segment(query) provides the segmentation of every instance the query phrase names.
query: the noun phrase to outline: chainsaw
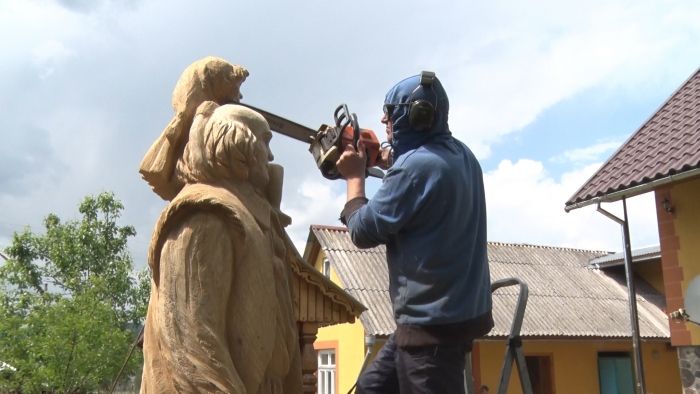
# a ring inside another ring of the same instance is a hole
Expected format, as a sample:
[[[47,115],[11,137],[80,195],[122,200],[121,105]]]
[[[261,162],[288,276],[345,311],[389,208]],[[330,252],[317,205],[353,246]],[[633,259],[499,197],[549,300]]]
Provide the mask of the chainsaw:
[[[381,154],[380,150],[381,146],[374,131],[360,128],[356,114],[349,111],[346,104],[339,105],[334,112],[334,125],[322,124],[317,131],[276,115],[270,113],[247,104],[241,104],[261,114],[267,121],[271,130],[305,143],[309,144],[309,151],[312,155],[323,177],[330,180],[334,180],[342,178],[336,166],[337,161],[345,150],[347,146],[351,145],[357,150],[358,141],[362,141],[365,147],[367,160],[366,171],[366,177],[370,176],[382,179],[385,174],[375,166]]]

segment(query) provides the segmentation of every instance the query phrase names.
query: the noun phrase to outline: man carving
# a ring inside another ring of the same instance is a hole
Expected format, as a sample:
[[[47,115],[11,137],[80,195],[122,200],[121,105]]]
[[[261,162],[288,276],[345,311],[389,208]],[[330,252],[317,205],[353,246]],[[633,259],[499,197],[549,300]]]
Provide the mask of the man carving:
[[[155,228],[149,251],[149,262],[153,275],[152,289],[144,335],[144,367],[141,393],[300,393],[302,389],[300,351],[293,308],[291,273],[278,212],[270,203],[266,193],[270,180],[268,162],[274,158],[268,146],[272,135],[265,119],[259,114],[240,105],[230,104],[220,106],[208,100],[198,107],[183,154],[179,159],[173,175],[184,185],[161,215]]]

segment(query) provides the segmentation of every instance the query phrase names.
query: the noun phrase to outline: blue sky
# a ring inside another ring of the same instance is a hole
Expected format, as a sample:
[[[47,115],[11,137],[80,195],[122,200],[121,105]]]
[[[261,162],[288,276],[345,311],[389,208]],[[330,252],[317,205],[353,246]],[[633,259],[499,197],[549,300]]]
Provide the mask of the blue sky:
[[[594,162],[606,159],[627,139],[666,98],[675,87],[670,87],[667,91],[644,97],[638,101],[625,92],[618,91],[606,92],[601,89],[591,88],[556,104],[539,114],[536,120],[519,130],[514,132],[491,146],[493,154],[481,162],[486,172],[495,169],[502,160],[524,158],[546,162],[551,176],[560,177],[563,173],[573,170],[583,162]],[[572,153],[590,145],[601,145],[601,149],[586,155],[581,155],[576,158],[567,157],[566,152]]]
[[[362,125],[383,134],[379,121],[384,95],[397,81],[426,69],[436,71],[451,98],[450,126],[454,134],[470,146],[482,162],[487,190],[490,240],[620,251],[619,227],[589,208],[565,214],[562,205],[584,181],[700,64],[700,3],[645,1],[552,1],[432,2],[428,9],[421,1],[286,2],[205,0],[198,2],[155,0],[8,0],[0,3],[0,176],[0,248],[8,245],[12,233],[27,224],[36,230],[47,213],[74,219],[81,197],[111,189],[127,206],[122,222],[134,225],[139,233],[130,246],[136,262],[143,265],[152,227],[165,203],[154,195],[136,172],[142,156],[172,118],[171,93],[180,74],[191,63],[211,54],[248,68],[251,77],[242,85],[243,101],[314,128],[331,120],[333,108],[344,101],[359,117]],[[271,143],[277,161],[286,168],[283,208],[294,220],[288,231],[300,249],[311,224],[335,224],[345,199],[343,183],[321,179],[304,145],[276,136]],[[633,248],[658,243],[652,198],[647,195],[630,200]],[[375,179],[369,183],[370,193],[380,185]]]

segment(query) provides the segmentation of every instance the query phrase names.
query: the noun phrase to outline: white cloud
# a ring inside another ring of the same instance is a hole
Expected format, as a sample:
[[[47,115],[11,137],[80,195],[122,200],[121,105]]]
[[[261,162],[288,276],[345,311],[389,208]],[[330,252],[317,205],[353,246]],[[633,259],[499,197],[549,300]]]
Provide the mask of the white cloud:
[[[483,158],[490,155],[490,144],[530,124],[547,108],[580,92],[595,87],[606,89],[617,87],[633,92],[660,86],[659,76],[678,75],[679,69],[671,66],[667,59],[684,59],[696,64],[700,59],[698,54],[689,54],[700,36],[700,24],[696,23],[700,10],[700,3],[637,2],[633,4],[610,2],[573,2],[528,1],[509,3],[509,7],[495,7],[491,10],[477,9],[473,11],[483,14],[473,31],[466,27],[466,32],[458,42],[443,43],[438,50],[426,49],[420,55],[431,60],[430,64],[447,84],[451,100],[450,122],[456,135],[473,146],[476,155]],[[684,68],[681,72],[687,75],[692,69]]]
[[[40,69],[39,78],[44,79],[53,74],[56,68],[61,66],[66,59],[75,54],[72,51],[67,49],[62,43],[54,40],[48,40],[37,46],[32,51],[34,66]]]
[[[0,36],[5,37],[0,43],[0,58],[4,60],[0,65],[0,70],[15,69],[29,65],[40,66],[45,66],[46,62],[57,57],[62,58],[71,53],[65,46],[67,42],[81,38],[85,39],[90,37],[90,27],[85,18],[77,16],[56,4],[50,1],[38,1],[10,0],[0,2]]]
[[[596,211],[594,206],[585,207],[568,213],[564,212],[564,202],[600,167],[601,163],[594,163],[575,171],[565,173],[558,180],[549,176],[543,163],[527,159],[522,159],[514,163],[504,159],[496,169],[484,174],[488,216],[488,240],[496,242],[507,242],[611,251],[620,251],[622,247],[620,226]],[[308,177],[293,196],[287,195],[284,200],[295,202],[294,207],[283,204],[282,210],[293,218],[293,224],[287,229],[296,247],[303,253],[310,225],[315,224],[339,226],[337,218],[345,202],[344,182],[319,181]],[[659,244],[653,192],[627,200],[633,249]],[[606,209],[622,218],[621,202],[602,205]]]
[[[307,239],[310,225],[323,225],[342,226],[338,219],[346,201],[346,194],[336,189],[340,182],[321,181],[310,178],[304,180],[294,196],[286,196],[285,201],[293,201],[292,204],[282,203],[281,211],[292,217],[292,224],[286,229],[300,254],[303,254]]]
[[[55,175],[37,171],[22,196],[0,194],[2,221],[36,226],[49,211],[70,218],[82,196],[110,189],[126,204],[124,221],[137,227],[139,235],[132,253],[143,263],[152,227],[163,205],[136,173],[142,155],[171,119],[170,95],[180,74],[189,63],[211,54],[246,66],[252,74],[242,89],[248,102],[313,127],[330,122],[334,106],[345,101],[359,114],[361,126],[380,131],[381,99],[394,82],[421,69],[434,69],[446,85],[452,102],[450,117],[453,131],[481,157],[487,157],[493,142],[528,125],[547,108],[586,89],[601,88],[601,101],[607,89],[621,87],[635,93],[628,97],[656,97],[658,89],[685,78],[700,61],[700,52],[692,50],[700,37],[700,2],[571,2],[547,1],[444,3],[428,15],[404,2],[362,1],[299,7],[290,3],[231,2],[210,0],[195,3],[154,0],[139,2],[102,2],[86,10],[83,0],[63,0],[70,10],[51,0],[12,0],[0,2],[0,36],[9,38],[0,42],[0,115],[4,120],[0,140],[6,142],[25,124],[48,131],[48,143],[58,160],[67,164]],[[584,169],[553,180],[540,162],[503,162],[498,169],[487,174],[491,240],[613,248],[620,238],[616,226],[589,209],[563,214],[563,203],[586,178]],[[278,162],[286,167],[284,208],[295,220],[290,230],[296,246],[304,246],[309,224],[335,224],[345,198],[342,183],[322,180],[301,143],[284,143],[275,152]],[[388,14],[392,20],[423,20],[435,27],[408,39],[396,34],[394,25],[385,23]],[[329,20],[340,13],[348,17],[331,24],[308,24],[307,20]],[[569,151],[571,157],[593,158],[593,151]],[[12,232],[0,227],[0,247]],[[15,144],[16,156],[27,154]],[[338,56],[344,61],[318,61]]]
[[[487,202],[489,234],[489,241],[510,242],[614,251],[620,251],[622,247],[620,226],[595,211],[595,207],[591,206],[565,213],[564,202],[600,167],[601,163],[591,164],[582,169],[566,173],[558,180],[549,177],[542,162],[523,159],[515,163],[507,160],[502,161],[496,170],[486,173],[484,177]],[[636,248],[659,244],[653,193],[649,193],[629,200],[628,211],[632,241],[632,247]],[[606,209],[621,217],[621,202],[603,205]]]
[[[588,163],[608,157],[611,152],[621,146],[622,142],[613,141],[611,142],[602,142],[583,148],[578,148],[570,150],[566,150],[562,155],[556,156],[549,160],[555,162],[571,162],[579,164],[582,163]],[[609,155],[602,156],[607,153]]]

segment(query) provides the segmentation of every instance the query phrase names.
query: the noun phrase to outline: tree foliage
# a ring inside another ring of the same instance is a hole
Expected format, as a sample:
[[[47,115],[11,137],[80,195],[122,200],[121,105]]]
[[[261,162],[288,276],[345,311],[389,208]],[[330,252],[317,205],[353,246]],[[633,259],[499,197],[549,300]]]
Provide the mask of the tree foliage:
[[[64,222],[51,213],[44,220],[44,234],[37,234],[28,229],[13,235],[12,245],[4,250],[9,260],[0,267],[0,281],[5,290],[0,293],[0,360],[12,366],[17,370],[0,377],[0,391],[20,390],[24,393],[50,391],[65,393],[78,393],[100,390],[116,377],[135,339],[135,328],[141,324],[145,316],[150,288],[150,279],[146,271],[135,272],[127,244],[128,238],[136,235],[132,226],[119,226],[116,222],[125,207],[110,193],[102,193],[95,197],[87,196],[79,206],[80,219]],[[123,375],[133,375],[140,364],[140,355],[136,351]]]

